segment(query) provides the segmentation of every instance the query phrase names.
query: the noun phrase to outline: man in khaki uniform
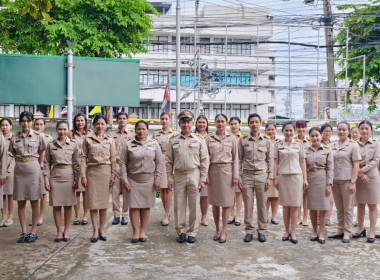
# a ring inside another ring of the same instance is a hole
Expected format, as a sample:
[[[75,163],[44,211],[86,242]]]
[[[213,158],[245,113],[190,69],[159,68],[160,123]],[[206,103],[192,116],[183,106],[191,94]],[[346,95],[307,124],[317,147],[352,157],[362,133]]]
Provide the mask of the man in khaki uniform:
[[[120,166],[121,161],[120,161],[123,144],[134,137],[134,133],[127,130],[128,120],[128,114],[124,112],[121,112],[117,114],[118,129],[114,130],[112,129],[109,134],[113,138],[115,142],[116,148],[116,171],[115,182],[112,189],[113,209],[114,214],[114,218],[111,225],[115,225],[119,224],[121,217],[121,225],[127,225],[129,221],[128,220],[128,208],[126,196],[126,190],[121,187]],[[119,201],[120,193],[120,188],[121,188],[122,194],[123,200],[122,211],[120,214],[120,199]]]
[[[250,134],[242,136],[240,140],[239,147],[240,170],[242,181],[242,187],[244,206],[244,218],[246,235],[243,242],[250,242],[253,237],[254,226],[253,219],[254,193],[256,193],[258,226],[258,239],[261,243],[266,241],[265,232],[267,228],[267,219],[265,203],[266,198],[265,193],[273,183],[273,145],[269,137],[263,136],[260,134],[261,118],[258,114],[250,114],[248,118],[248,124],[250,128]]]
[[[175,227],[178,235],[177,240],[180,243],[184,243],[186,239],[186,233],[188,236],[187,241],[192,244],[196,241],[195,237],[198,231],[200,220],[200,190],[205,186],[207,177],[209,162],[209,158],[205,140],[192,133],[193,120],[194,116],[192,112],[188,110],[184,110],[178,116],[181,133],[172,137],[169,142],[166,152],[166,168],[169,188],[174,190],[174,209]],[[189,226],[187,229],[186,220],[186,215],[187,201],[189,204]]]

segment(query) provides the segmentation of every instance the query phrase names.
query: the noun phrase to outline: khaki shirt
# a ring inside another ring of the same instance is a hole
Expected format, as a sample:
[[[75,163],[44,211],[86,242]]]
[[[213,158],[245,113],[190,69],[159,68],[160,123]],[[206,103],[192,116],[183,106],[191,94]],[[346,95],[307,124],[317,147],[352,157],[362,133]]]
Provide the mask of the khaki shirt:
[[[6,178],[7,162],[7,145],[5,139],[1,133],[0,134],[0,179],[4,179]]]
[[[224,136],[220,136],[215,133],[206,138],[206,143],[208,150],[210,164],[233,164],[233,179],[240,179],[239,170],[239,160],[238,141],[237,137],[230,133],[226,133]]]
[[[268,179],[273,179],[273,145],[271,140],[260,134],[259,135],[257,141],[249,134],[240,138],[239,147],[240,172],[241,176],[244,170],[254,171],[258,171],[267,170],[268,175]]]
[[[43,173],[45,178],[45,182],[48,183],[50,178],[50,172],[55,166],[60,165],[72,165],[74,173],[74,182],[78,182],[80,177],[80,151],[78,145],[74,139],[67,137],[64,145],[62,147],[58,140],[54,140],[48,144],[47,148],[45,152],[44,164]]]
[[[83,157],[81,163],[81,176],[86,178],[86,170],[87,166],[107,165],[111,165],[111,174],[112,178],[115,178],[116,166],[116,148],[114,140],[111,137],[104,134],[100,142],[96,137],[95,132],[90,132],[86,137],[83,142],[82,147]]]
[[[15,159],[13,155],[8,149],[11,141],[12,135],[11,133],[7,139],[5,139],[6,144],[7,156],[7,168],[6,172],[8,173],[12,173],[14,171],[15,163]]]
[[[47,147],[47,144],[53,141],[54,141],[53,137],[48,134],[44,133],[45,132],[40,132],[40,134],[44,140],[46,144]]]
[[[161,149],[157,141],[151,139],[147,139],[144,144],[140,142],[135,139],[132,139],[124,144],[121,154],[121,179],[123,183],[128,182],[128,174],[139,174],[148,173],[154,175],[154,179],[156,183],[160,183],[162,175],[162,158]]]
[[[77,131],[72,131],[74,130],[70,131],[70,138],[71,138],[75,139],[80,150],[80,154],[82,154],[82,146],[83,142],[86,137],[88,133],[92,132],[93,131],[89,130],[85,133],[84,132],[81,136]]]
[[[374,168],[377,168],[379,163],[380,157],[380,143],[373,139],[369,139],[366,143],[361,142],[360,139],[357,142],[359,146],[360,156],[361,154],[362,159],[359,164],[359,166],[364,174],[365,173],[366,173]]]
[[[302,174],[302,170],[300,164],[300,159],[304,159],[306,157],[303,144],[301,140],[297,140],[293,139],[289,146],[287,144],[284,139],[276,143],[274,151],[274,158],[278,160],[278,172],[277,170],[278,175],[295,174]]]
[[[46,143],[40,133],[35,131],[31,129],[28,135],[24,136],[22,132],[18,132],[14,133],[9,146],[8,151],[16,158],[30,158],[32,157],[39,158],[39,153],[46,150]]]
[[[303,139],[299,139],[298,136],[294,136],[293,139],[295,140],[302,141],[304,147],[304,151],[306,151],[312,144],[311,145],[311,140],[309,136],[305,136],[305,138]]]
[[[166,153],[165,161],[167,173],[168,182],[173,182],[173,170],[176,169],[183,171],[191,170],[197,168],[200,170],[200,181],[205,182],[208,175],[209,157],[207,147],[205,141],[194,133],[191,133],[188,137],[184,137],[181,132],[179,134],[172,137],[169,141],[168,147]]]
[[[307,171],[310,172],[314,172],[309,170],[317,169],[321,169],[325,170],[326,174],[326,186],[332,184],[333,184],[334,170],[334,165],[333,158],[330,148],[329,150],[329,146],[321,144],[317,149],[311,146],[306,150],[306,163]]]
[[[109,133],[110,136],[114,139],[116,147],[116,161],[119,165],[121,161],[120,159],[123,145],[128,141],[134,138],[135,134],[134,132],[130,132],[126,130],[123,133],[121,130],[117,129],[115,130],[111,130]]]
[[[332,143],[330,147],[332,151],[334,159],[334,180],[351,180],[351,178],[353,167],[353,162],[362,160],[359,149],[359,145],[353,140],[347,139],[343,145],[339,148],[339,140]]]
[[[171,130],[165,133],[165,132],[159,129],[153,131],[153,139],[155,139],[157,141],[160,146],[162,153],[162,154],[166,154],[167,144],[168,146],[169,140],[172,136],[173,137],[176,133]]]

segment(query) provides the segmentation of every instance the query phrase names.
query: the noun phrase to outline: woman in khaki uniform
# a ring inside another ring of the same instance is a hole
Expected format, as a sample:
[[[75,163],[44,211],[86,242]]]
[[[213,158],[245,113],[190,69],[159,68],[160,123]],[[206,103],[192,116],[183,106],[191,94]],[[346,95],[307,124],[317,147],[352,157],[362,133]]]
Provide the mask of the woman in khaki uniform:
[[[322,138],[321,143],[330,147],[331,145],[331,138],[333,130],[332,126],[330,124],[326,123],[321,126]],[[326,226],[330,226],[331,224],[331,218],[333,210],[334,202],[332,192],[331,192],[329,196],[330,202],[330,208],[328,212],[327,211],[326,222]]]
[[[279,191],[279,202],[283,207],[283,215],[285,230],[285,234],[282,239],[284,241],[290,240],[293,244],[297,244],[296,231],[301,203],[302,205],[303,193],[308,185],[306,170],[306,165],[304,147],[302,141],[297,139],[293,139],[294,130],[295,128],[292,122],[287,122],[283,124],[282,131],[286,139],[276,143],[274,157],[274,183]]]
[[[0,226],[9,226],[13,224],[13,215],[14,205],[13,196],[14,174],[15,160],[11,153],[7,151],[12,137],[11,131],[12,127],[12,121],[4,117],[0,122],[1,130],[6,141],[7,159],[6,181],[3,187],[3,197],[2,220]]]
[[[231,208],[229,212],[229,215],[228,224],[233,224],[236,226],[240,226],[241,224],[240,213],[241,215],[241,210],[243,202],[243,195],[238,185],[234,187],[235,191],[235,195],[234,204]],[[236,136],[237,140],[239,140],[242,135],[245,135],[240,133],[240,131],[241,121],[239,117],[234,116],[230,118],[229,123],[230,129],[232,134]]]
[[[53,206],[53,215],[57,231],[55,242],[67,242],[70,240],[69,235],[69,229],[71,221],[72,206],[76,204],[75,193],[75,189],[78,188],[78,182],[80,175],[79,149],[75,140],[68,137],[69,131],[67,122],[63,121],[59,121],[55,127],[59,138],[48,144],[45,154],[44,165],[44,175],[45,187],[49,193],[49,202],[50,206]],[[64,228],[62,233],[61,224],[61,210],[64,206]]]
[[[379,185],[380,183],[378,168],[380,153],[380,143],[373,139],[370,139],[372,132],[372,125],[368,120],[364,120],[359,125],[360,137],[357,142],[359,146],[360,152],[362,159],[359,164],[358,179],[357,183],[356,198],[358,205],[358,229],[357,233],[353,234],[353,238],[366,237],[366,230],[364,227],[365,205],[368,204],[369,212],[370,230],[367,238],[367,242],[372,243],[375,241],[375,230],[378,214],[377,205],[380,201]]]
[[[74,206],[75,216],[74,220],[73,225],[87,225],[88,223],[87,217],[88,213],[86,191],[79,179],[78,185],[78,189],[76,189],[76,203]],[[73,129],[70,133],[70,138],[75,139],[77,143],[80,150],[80,159],[82,154],[82,144],[88,133],[93,131],[88,129],[88,125],[86,115],[82,113],[78,113],[74,118],[73,123]],[[82,193],[83,207],[83,217],[80,222],[80,196]]]
[[[201,225],[206,226],[210,225],[209,224],[207,220],[207,214],[209,205],[208,202],[208,188],[206,185],[200,192],[200,198],[201,218]],[[203,115],[199,115],[196,120],[195,128],[195,132],[197,135],[201,135],[205,139],[207,138],[209,133],[208,130],[208,121],[207,117]]]
[[[132,243],[142,242],[146,242],[146,232],[150,216],[150,208],[154,207],[155,203],[155,193],[160,187],[162,172],[162,158],[161,149],[157,141],[148,138],[148,124],[141,120],[135,123],[135,130],[136,134],[135,139],[129,141],[123,146],[121,157],[121,176],[124,188],[128,191],[127,196],[127,200],[129,207],[131,223],[133,231]]]
[[[45,187],[44,182],[43,175],[41,172],[40,185],[42,193],[42,198],[40,201],[40,212],[38,221],[37,226],[41,226],[44,224],[43,219],[44,219],[44,215],[47,203],[47,195],[48,193]],[[46,119],[42,118],[38,118],[40,119],[35,119],[34,124],[34,130],[40,133],[46,144],[46,147],[51,141],[52,143],[53,139],[50,135],[44,133],[44,132],[46,125]],[[33,224],[29,224],[30,227]],[[43,166],[40,167],[43,168]]]
[[[175,133],[170,129],[170,113],[166,112],[162,112],[160,116],[160,122],[162,126],[162,129],[155,130],[153,133],[153,138],[157,141],[160,146],[162,154],[162,158],[165,158],[166,151],[169,140]],[[161,198],[164,210],[165,211],[164,216],[161,220],[161,226],[169,226],[169,213],[171,205],[172,199],[172,191],[168,188],[165,163],[163,160],[162,167],[162,173],[166,176],[162,176],[161,179],[160,188]]]
[[[268,220],[269,222],[269,208],[271,208],[271,223],[275,225],[279,225],[279,221],[277,219],[277,214],[279,205],[278,196],[278,190],[272,185],[271,185],[266,193],[267,198],[266,203],[266,207]],[[278,139],[276,139],[276,135],[277,129],[274,123],[272,123],[268,122],[265,127],[265,134],[270,137],[271,142],[272,141],[273,145],[275,145],[276,141],[276,140],[281,141]]]
[[[350,241],[351,228],[352,224],[354,200],[353,200],[356,189],[356,182],[359,169],[359,163],[362,158],[361,157],[358,144],[354,140],[350,140],[348,136],[350,132],[350,125],[346,122],[340,122],[337,127],[339,140],[330,144],[334,159],[334,178],[332,190],[337,211],[338,229],[336,234],[329,236],[329,238],[336,239],[342,239],[342,243],[349,243]]]
[[[19,120],[22,131],[13,134],[9,147],[9,151],[15,158],[16,163],[14,173],[14,200],[18,201],[18,214],[22,231],[20,238],[16,241],[19,243],[29,243],[33,242],[38,238],[36,234],[36,229],[39,216],[39,211],[38,200],[42,198],[42,194],[40,184],[41,167],[43,163],[43,156],[46,148],[46,144],[39,132],[32,130],[33,114],[29,112],[22,112],[20,115]],[[32,226],[29,234],[27,234],[26,225],[26,200],[30,200],[32,211]]]
[[[209,202],[212,206],[212,210],[216,228],[216,231],[214,237],[214,241],[219,241],[219,243],[225,243],[227,238],[227,226],[230,208],[234,203],[234,195],[235,191],[234,187],[238,186],[239,178],[239,165],[238,142],[237,138],[232,134],[226,132],[226,127],[229,119],[223,114],[218,114],[215,118],[216,132],[206,138],[206,142],[210,160],[210,164],[208,172],[209,182],[208,190],[209,194]],[[221,231],[219,225],[220,219],[220,207],[222,207],[222,228]]]
[[[107,238],[105,235],[104,229],[109,199],[109,188],[113,187],[116,169],[116,147],[113,139],[105,134],[105,130],[107,125],[105,116],[99,114],[94,117],[93,122],[95,131],[87,135],[82,144],[82,152],[81,169],[82,185],[86,188],[87,196],[87,205],[90,212],[91,219],[93,230],[91,242],[96,243],[99,239],[106,242]],[[99,227],[97,223],[98,214],[99,216]]]
[[[330,197],[333,180],[333,172],[334,168],[332,155],[328,145],[321,144],[321,129],[317,127],[314,127],[309,130],[309,135],[312,144],[306,151],[307,178],[309,185],[306,191],[307,197],[307,201],[310,212],[310,216],[313,229],[313,234],[309,241],[317,241],[322,244],[325,244],[325,240],[324,236],[326,221],[326,215],[330,208]],[[318,218],[319,216],[320,226],[318,230]]]

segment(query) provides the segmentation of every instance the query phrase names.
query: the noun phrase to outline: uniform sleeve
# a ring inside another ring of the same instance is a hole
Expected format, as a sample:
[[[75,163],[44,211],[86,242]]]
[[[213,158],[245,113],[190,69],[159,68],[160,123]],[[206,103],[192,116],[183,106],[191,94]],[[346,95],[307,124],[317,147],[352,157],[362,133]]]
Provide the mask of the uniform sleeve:
[[[0,137],[0,165],[1,163],[0,170],[0,177],[1,179],[5,179],[6,178],[7,162],[7,156],[6,143],[4,138],[1,134]]]
[[[238,148],[239,164],[239,173],[240,177],[242,176],[243,168],[243,160],[244,152],[243,145],[242,141],[243,142],[241,138],[239,138],[238,141]]]
[[[86,137],[83,141],[82,146],[82,150],[81,167],[81,177],[84,178],[86,177],[87,162],[88,156],[88,142]]]
[[[359,145],[356,142],[351,144],[354,146],[352,147],[351,160],[353,162],[362,160],[362,157],[361,157]]]
[[[299,143],[300,150],[299,154],[299,158],[301,159],[305,159],[306,157],[306,155],[303,143]]]
[[[240,179],[240,166],[239,151],[238,140],[234,135],[230,136],[234,138],[233,143],[232,149],[233,165],[233,179]]]
[[[171,146],[172,139],[170,139],[167,145],[166,153],[165,157],[165,161],[166,173],[168,173],[163,175],[166,176],[167,176],[167,181],[169,182],[173,182],[174,178],[173,177],[173,167],[174,163],[173,152],[172,144]]]
[[[274,166],[274,145],[271,140],[267,141],[267,148],[266,159],[268,171],[268,179],[273,179],[274,175],[273,177],[274,170],[273,172]]]
[[[157,141],[156,143],[155,141],[156,146],[155,153],[155,170],[154,174],[155,178],[154,181],[160,183],[161,181],[161,177],[163,176],[162,171],[162,160],[163,162],[162,155],[160,146]]]
[[[117,155],[116,149],[116,145],[114,139],[111,138],[110,156],[111,168],[111,178],[114,179],[115,179],[116,175],[116,153]]]
[[[45,151],[47,147],[47,143],[45,141],[40,134],[39,141],[39,147],[38,151],[41,152],[41,151]]]
[[[207,148],[205,140],[201,141],[200,152],[200,180],[205,183],[208,176],[209,160],[208,148],[207,150]]]
[[[120,178],[123,184],[128,182],[127,176],[127,172],[128,154],[128,144],[124,144],[122,148],[120,158],[121,161],[120,166]]]
[[[8,147],[8,152],[11,153],[14,158],[16,157],[16,152],[14,148],[13,147],[13,136]]]
[[[45,181],[45,184],[49,184],[50,177],[50,173],[52,162],[52,160],[50,150],[50,145],[48,145],[46,150],[45,151],[44,155],[43,168],[43,173]]]
[[[380,144],[377,142],[375,142],[375,146],[373,156],[369,162],[362,168],[362,172],[365,173],[366,173],[372,169],[377,167],[379,163],[380,155]]]
[[[334,170],[334,164],[333,155],[331,150],[329,150],[329,152],[327,156],[326,169],[326,185],[331,185],[333,184]]]
[[[79,181],[81,169],[80,164],[80,149],[77,143],[75,145],[74,152],[72,157],[72,161],[74,176],[74,183],[78,182]]]
[[[275,159],[279,159],[278,152],[278,142],[276,142],[272,145],[274,146],[273,149],[273,158]]]
[[[13,156],[9,162],[8,160],[8,167],[6,172],[8,173],[12,173],[14,171],[15,165],[15,159]]]

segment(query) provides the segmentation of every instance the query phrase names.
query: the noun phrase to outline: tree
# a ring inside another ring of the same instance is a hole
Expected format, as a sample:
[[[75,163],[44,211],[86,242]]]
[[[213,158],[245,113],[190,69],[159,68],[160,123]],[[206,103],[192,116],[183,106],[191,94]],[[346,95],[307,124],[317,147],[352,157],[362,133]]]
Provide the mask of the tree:
[[[130,57],[133,53],[146,52],[144,39],[151,36],[150,30],[154,20],[145,12],[149,11],[158,16],[157,12],[146,0],[18,0],[13,3],[9,1],[2,1],[7,4],[7,9],[0,10],[0,47],[4,53],[38,54],[45,55],[65,55],[70,48],[78,56],[103,57],[120,57],[124,54]]]
[[[370,4],[344,5],[337,6],[340,11],[352,10],[352,12],[343,22],[343,26],[348,28],[349,40],[348,59],[364,55],[366,56],[365,85],[365,94],[370,95],[369,106],[369,112],[373,112],[376,108],[377,98],[380,91],[380,43],[380,0],[369,0]],[[348,77],[350,87],[362,87],[363,83],[363,59],[357,59],[348,61]],[[337,75],[337,79],[345,80],[346,38],[346,30],[341,30],[335,39],[341,46],[335,56],[339,59],[339,65],[343,68]],[[345,97],[347,104],[351,103],[349,97],[349,91]],[[361,89],[360,95],[362,98],[363,92]]]

